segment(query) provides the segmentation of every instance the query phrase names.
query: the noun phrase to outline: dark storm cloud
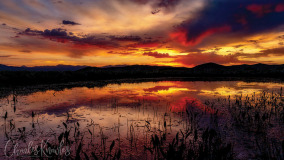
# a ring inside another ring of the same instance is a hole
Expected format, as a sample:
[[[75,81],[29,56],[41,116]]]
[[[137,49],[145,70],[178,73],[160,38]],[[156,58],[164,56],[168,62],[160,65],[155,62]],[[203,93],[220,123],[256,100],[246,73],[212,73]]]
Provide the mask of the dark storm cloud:
[[[42,32],[43,37],[44,36],[48,36],[61,37],[67,37],[68,36],[68,32],[67,34],[66,30],[59,28],[57,29],[47,30],[49,29],[44,30],[44,32]]]
[[[47,29],[43,31],[35,30],[33,30],[29,28],[28,28],[23,32],[18,33],[21,35],[37,36],[41,36],[45,38],[49,38],[51,40],[59,42],[64,43],[72,42],[74,45],[74,47],[79,47],[77,48],[83,47],[88,48],[86,47],[95,46],[104,48],[115,47],[119,47],[119,44],[113,41],[105,39],[106,38],[99,38],[95,36],[89,35],[85,35],[81,37],[75,36],[74,36],[72,32],[67,32],[67,30],[59,28],[55,29],[50,29],[52,30]]]
[[[79,25],[81,24],[71,21],[67,20],[63,20],[62,23],[62,24],[67,25]]]
[[[54,29],[46,29],[43,31],[27,28],[26,30],[19,33],[19,35],[22,35],[34,37],[47,39],[55,42],[62,43],[71,44],[70,49],[70,57],[79,58],[87,54],[87,51],[91,49],[97,48],[97,47],[110,50],[115,49],[119,49],[119,51],[108,52],[108,54],[127,55],[133,54],[137,48],[146,48],[159,46],[161,42],[154,40],[145,40],[138,36],[104,36],[84,35],[79,36],[67,31],[68,30],[60,28]],[[156,55],[152,54],[151,56],[158,58],[169,56],[165,54],[158,54]],[[20,52],[28,53],[27,49]],[[122,43],[127,41],[127,44]]]
[[[194,19],[191,19],[179,26],[176,32],[172,34],[171,38],[176,38],[180,42],[185,45],[195,45],[199,44],[202,40],[211,35],[220,33],[224,34],[229,33],[234,33],[240,36],[245,36],[263,32],[270,31],[275,28],[283,24],[284,14],[283,0],[269,0],[271,1],[263,0],[252,1],[250,0],[232,0],[228,1],[222,0],[208,0],[205,8],[196,15]]]

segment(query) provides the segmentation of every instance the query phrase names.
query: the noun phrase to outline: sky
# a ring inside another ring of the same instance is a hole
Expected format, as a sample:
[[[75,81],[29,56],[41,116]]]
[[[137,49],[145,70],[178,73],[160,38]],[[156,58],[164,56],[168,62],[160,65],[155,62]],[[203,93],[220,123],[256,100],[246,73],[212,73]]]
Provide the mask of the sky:
[[[60,64],[69,65],[107,66],[112,65],[152,65],[186,67],[193,67],[200,64],[211,62],[227,65],[254,64],[258,63],[273,64],[284,64],[284,0],[278,0],[6,0],[0,2],[0,64],[15,66],[52,66]]]

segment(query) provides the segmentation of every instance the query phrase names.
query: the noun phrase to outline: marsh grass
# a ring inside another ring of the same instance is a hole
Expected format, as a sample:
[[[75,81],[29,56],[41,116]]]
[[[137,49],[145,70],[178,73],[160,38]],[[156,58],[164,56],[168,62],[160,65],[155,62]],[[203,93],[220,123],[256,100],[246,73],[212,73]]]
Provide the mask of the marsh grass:
[[[229,102],[229,110],[231,114],[233,121],[233,125],[239,129],[251,135],[252,135],[254,142],[255,146],[254,146],[257,151],[254,158],[265,159],[274,159],[279,160],[284,159],[283,144],[283,139],[280,137],[274,138],[269,135],[269,131],[275,128],[281,132],[283,129],[284,121],[283,117],[284,113],[284,100],[282,91],[281,87],[279,91],[273,92],[263,91],[260,95],[256,96],[255,93],[251,96],[247,95],[245,96],[241,95],[235,97],[234,103]]]
[[[150,146],[144,146],[144,150],[150,152],[154,159],[166,159],[170,160],[177,159],[206,159],[210,160],[229,159],[234,159],[233,148],[232,144],[226,142],[222,139],[220,134],[214,129],[209,126],[205,129],[200,127],[197,122],[207,113],[203,112],[201,113],[195,112],[195,108],[192,107],[193,102],[187,102],[187,107],[186,111],[185,120],[188,121],[186,128],[176,133],[175,137],[169,138],[166,132],[158,134],[153,134],[151,137]],[[163,126],[166,126],[165,122]],[[216,113],[213,114],[216,115]]]

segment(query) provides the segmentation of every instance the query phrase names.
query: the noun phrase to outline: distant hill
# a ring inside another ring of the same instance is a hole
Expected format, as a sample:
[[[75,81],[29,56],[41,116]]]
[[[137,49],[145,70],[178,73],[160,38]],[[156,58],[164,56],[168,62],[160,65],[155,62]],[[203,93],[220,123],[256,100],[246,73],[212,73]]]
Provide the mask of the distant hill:
[[[75,71],[86,67],[88,66],[79,66],[65,65],[49,66],[44,66],[28,67],[24,66],[20,67],[9,66],[0,64],[0,71]]]
[[[284,65],[268,65],[264,64],[246,65],[242,65],[224,66],[219,64],[213,63],[206,63],[190,68],[181,67],[161,66],[137,65],[123,66],[101,67],[102,68],[96,67],[88,67],[80,69],[76,72],[91,73],[100,73],[104,74],[109,73],[116,75],[127,74],[148,75],[158,76],[161,75],[170,77],[174,77],[178,76],[185,77],[200,76],[204,77],[211,76],[232,76],[236,77],[240,76],[244,77],[269,75],[272,76],[281,76],[284,72]]]
[[[194,67],[196,69],[216,69],[225,68],[223,67],[225,66],[214,63],[210,62],[212,63],[207,63],[199,65]]]
[[[139,65],[112,65],[100,67],[80,66],[67,65],[47,66],[26,67],[26,66],[17,67],[13,66],[9,66],[0,64],[0,71],[69,71],[90,72],[94,72],[101,71],[99,72],[108,71],[126,71],[130,72],[141,71],[147,72],[160,71],[185,71],[198,74],[196,73],[219,74],[222,70],[222,74],[241,73],[255,72],[260,73],[267,73],[282,72],[284,68],[284,65],[273,65],[261,64],[261,63],[253,65],[245,65],[247,64],[242,65],[224,66],[219,64],[213,63],[205,63],[191,68],[181,67],[161,66]]]
[[[224,76],[245,77],[264,76],[281,77],[284,73],[284,65],[269,65],[263,64],[245,65],[241,65],[225,66],[213,63],[206,63],[208,64],[203,64],[192,68],[193,72],[192,73],[196,75],[209,76]]]
[[[264,78],[275,78],[284,80],[284,65],[268,65],[264,64],[246,65],[225,66],[214,63],[208,63],[200,65],[193,68],[161,66],[138,65],[122,66],[93,67],[83,66],[67,66],[63,65],[53,66],[31,67],[15,67],[0,65],[0,84],[6,85],[7,84],[33,84],[56,83],[85,81],[108,80],[127,79],[150,78],[161,78],[178,77],[200,79],[205,79],[209,80],[220,77],[229,78],[233,77],[236,78],[255,78],[259,79]]]
[[[159,66],[141,65],[130,65],[126,66],[121,66],[103,67],[88,67],[77,70],[80,72],[87,72],[104,71],[115,71],[122,72],[120,71],[130,72],[135,72],[139,71],[144,72],[152,72],[170,70],[182,70],[186,71],[190,69],[190,68],[183,67],[179,67],[163,66]]]

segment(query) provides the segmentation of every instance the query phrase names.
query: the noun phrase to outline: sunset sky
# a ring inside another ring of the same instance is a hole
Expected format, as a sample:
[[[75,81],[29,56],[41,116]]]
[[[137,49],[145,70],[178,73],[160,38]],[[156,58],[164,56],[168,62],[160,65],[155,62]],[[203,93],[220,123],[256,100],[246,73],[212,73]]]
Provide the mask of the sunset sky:
[[[47,65],[51,66],[60,64],[71,65],[103,66],[110,65],[162,65],[192,67],[204,63],[213,62],[225,65],[250,64],[260,63],[271,64],[284,64],[284,0],[278,0],[1,0],[0,5],[0,64],[15,66],[40,66]]]

